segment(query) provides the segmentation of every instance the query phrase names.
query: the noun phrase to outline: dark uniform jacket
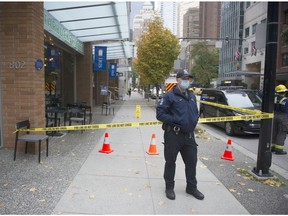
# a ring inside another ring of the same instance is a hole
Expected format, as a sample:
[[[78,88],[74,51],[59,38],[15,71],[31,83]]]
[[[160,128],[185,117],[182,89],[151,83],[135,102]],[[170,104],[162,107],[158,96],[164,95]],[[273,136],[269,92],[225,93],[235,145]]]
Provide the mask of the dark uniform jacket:
[[[160,121],[169,125],[173,127],[175,126],[179,127],[181,132],[186,133],[193,132],[197,124],[199,116],[198,111],[196,99],[195,95],[190,91],[186,89],[186,94],[181,92],[176,85],[172,90],[163,95],[157,106],[156,118]]]
[[[274,100],[274,111],[284,113],[288,113],[288,102],[286,97],[281,96],[277,95]]]

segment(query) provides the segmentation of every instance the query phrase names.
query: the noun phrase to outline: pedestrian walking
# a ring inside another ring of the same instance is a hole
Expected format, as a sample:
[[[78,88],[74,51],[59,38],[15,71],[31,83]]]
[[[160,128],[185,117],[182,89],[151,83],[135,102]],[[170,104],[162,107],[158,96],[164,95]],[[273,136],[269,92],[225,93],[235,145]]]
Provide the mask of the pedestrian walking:
[[[279,85],[275,88],[276,94],[274,101],[274,109],[273,130],[272,142],[271,151],[275,152],[275,154],[284,155],[288,154],[287,153],[284,149],[285,140],[287,135],[288,129],[288,99],[286,98],[286,94],[288,90],[285,85]]]
[[[183,71],[178,72],[176,76],[177,84],[174,88],[165,94],[163,96],[158,102],[156,112],[156,118],[163,123],[162,127],[164,131],[164,156],[165,160],[164,175],[165,184],[166,188],[165,192],[168,199],[174,200],[176,196],[174,191],[176,162],[179,151],[185,164],[186,184],[186,192],[191,195],[200,200],[204,199],[204,195],[197,189],[196,171],[197,159],[197,146],[194,135],[194,130],[197,124],[199,116],[195,95],[190,91],[188,89],[192,80],[192,76],[187,73],[184,69]]]
[[[131,96],[131,91],[132,91],[130,87],[128,91],[129,99]]]

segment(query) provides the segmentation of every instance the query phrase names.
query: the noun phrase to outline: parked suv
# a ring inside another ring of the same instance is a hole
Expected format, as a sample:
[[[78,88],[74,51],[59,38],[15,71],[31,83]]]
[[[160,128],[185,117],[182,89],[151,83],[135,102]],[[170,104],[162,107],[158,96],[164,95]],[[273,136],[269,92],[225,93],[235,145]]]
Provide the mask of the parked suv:
[[[257,91],[245,89],[238,88],[234,88],[230,89],[226,87],[225,88],[221,88],[213,89],[203,89],[200,100],[210,102],[217,103],[225,105],[254,110],[261,110],[262,100],[257,93]],[[226,134],[231,136],[238,134],[260,134],[260,120],[242,120],[240,121],[222,122],[218,122],[212,123],[225,129]],[[247,115],[247,113],[244,113],[214,106],[200,103],[200,113],[201,117],[219,117],[228,116]]]

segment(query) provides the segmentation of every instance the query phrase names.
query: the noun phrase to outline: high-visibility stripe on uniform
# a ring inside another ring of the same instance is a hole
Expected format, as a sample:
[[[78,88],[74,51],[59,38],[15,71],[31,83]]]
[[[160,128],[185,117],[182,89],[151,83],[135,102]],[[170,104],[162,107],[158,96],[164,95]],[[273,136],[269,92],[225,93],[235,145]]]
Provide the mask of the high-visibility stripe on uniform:
[[[176,87],[176,83],[167,83],[166,86],[166,92],[170,91],[175,85]]]

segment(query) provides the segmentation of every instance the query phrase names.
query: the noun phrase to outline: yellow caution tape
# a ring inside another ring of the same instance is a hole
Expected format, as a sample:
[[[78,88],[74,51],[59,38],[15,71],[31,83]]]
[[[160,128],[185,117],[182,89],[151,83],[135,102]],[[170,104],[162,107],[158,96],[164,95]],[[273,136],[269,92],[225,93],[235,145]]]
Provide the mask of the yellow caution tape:
[[[99,124],[79,125],[71,126],[51,127],[43,128],[39,128],[21,129],[17,131],[32,131],[36,132],[53,131],[59,131],[80,130],[93,130],[97,129],[118,128],[138,127],[145,126],[153,126],[160,125],[163,123],[159,121],[147,121],[145,122],[131,122],[119,123]],[[208,123],[217,122],[232,121],[249,120],[264,119],[268,119],[273,118],[273,114],[267,113],[263,114],[252,115],[234,116],[217,117],[205,118],[199,118],[199,123]]]
[[[265,119],[273,118],[273,113],[266,113],[259,110],[254,110],[248,109],[225,105],[217,103],[207,102],[208,101],[196,100],[200,103],[201,103],[222,108],[227,109],[228,109],[244,113],[253,114],[251,115],[232,116],[219,117],[207,118],[202,119],[203,123],[208,122],[212,122],[231,121],[246,120]],[[201,119],[198,121],[201,122]]]
[[[267,119],[273,118],[273,114],[267,113],[263,113],[265,114],[248,115],[238,116],[233,116],[217,117],[205,118],[201,118],[199,119],[199,123],[205,123],[220,122],[231,121],[250,120]]]
[[[226,109],[228,109],[241,112],[252,114],[256,114],[263,113],[259,110],[252,110],[250,109],[240,108],[232,106],[224,105],[222,104],[209,102],[201,100],[196,100],[200,103],[206,104],[209,105],[218,107]]]
[[[36,132],[53,131],[57,131],[76,130],[93,130],[98,129],[117,128],[137,127],[144,126],[153,126],[162,124],[162,122],[158,121],[148,121],[144,122],[131,122],[119,123],[99,124],[80,125],[70,126],[51,127],[41,128],[20,129],[17,131],[32,131]]]
[[[58,131],[81,130],[93,130],[97,129],[118,128],[136,127],[147,126],[154,126],[163,124],[159,121],[147,121],[145,122],[130,122],[120,123],[98,124],[81,125],[69,126],[51,127],[41,128],[19,129],[18,131],[31,131],[37,132],[54,131]],[[202,101],[197,100],[198,102],[227,109],[229,109],[241,112],[252,114],[252,115],[229,116],[217,117],[203,118],[199,118],[198,123],[202,123],[223,122],[228,121],[254,120],[267,119],[273,118],[273,113],[267,113],[256,110],[252,110],[230,106],[210,102]],[[141,114],[141,106],[137,104],[135,116],[139,118]]]

